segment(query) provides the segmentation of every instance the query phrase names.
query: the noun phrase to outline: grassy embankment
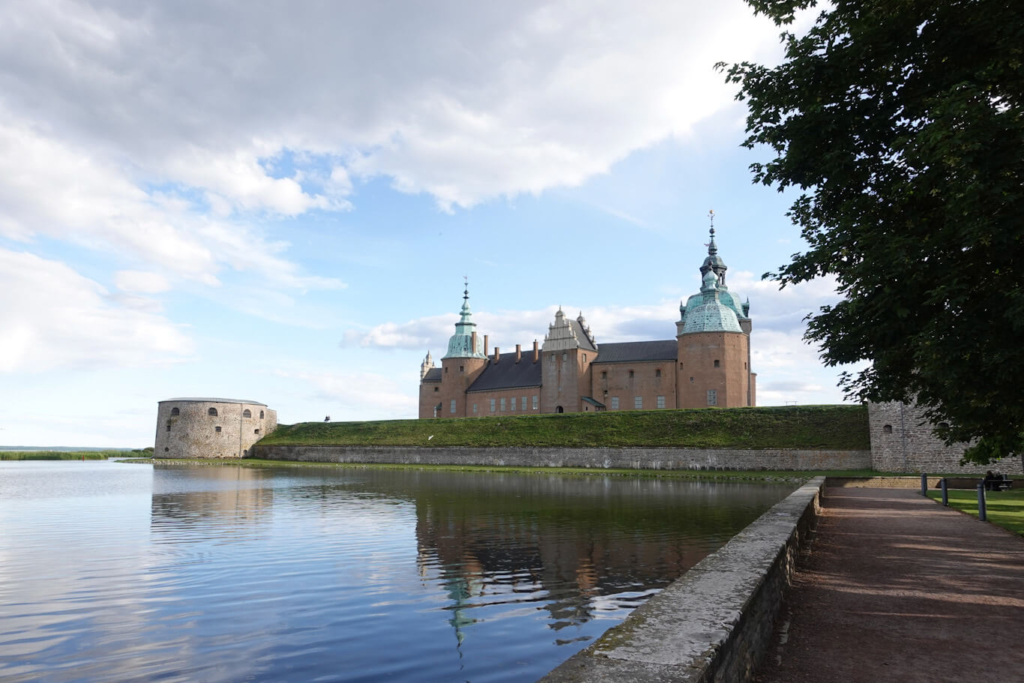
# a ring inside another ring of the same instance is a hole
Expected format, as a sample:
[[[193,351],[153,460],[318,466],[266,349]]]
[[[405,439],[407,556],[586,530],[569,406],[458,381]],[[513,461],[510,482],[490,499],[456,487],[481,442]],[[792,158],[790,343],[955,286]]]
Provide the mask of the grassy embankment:
[[[0,460],[10,461],[61,460],[104,460],[115,457],[128,458],[126,457],[145,458],[152,457],[153,448],[122,450],[59,451],[0,451]]]
[[[986,505],[988,521],[1020,535],[1024,535],[1024,489],[1012,489],[1007,491],[993,492],[986,492]],[[949,490],[949,506],[959,511],[977,517],[978,515],[977,494],[976,490]],[[928,496],[933,499],[941,501],[941,491],[929,491]]]
[[[801,406],[794,407],[637,411],[476,418],[319,423],[304,423],[282,426],[259,442],[256,449],[259,456],[259,446],[292,445],[315,446],[412,446],[436,448],[457,447],[672,447],[746,449],[870,450],[867,411],[864,406]]]

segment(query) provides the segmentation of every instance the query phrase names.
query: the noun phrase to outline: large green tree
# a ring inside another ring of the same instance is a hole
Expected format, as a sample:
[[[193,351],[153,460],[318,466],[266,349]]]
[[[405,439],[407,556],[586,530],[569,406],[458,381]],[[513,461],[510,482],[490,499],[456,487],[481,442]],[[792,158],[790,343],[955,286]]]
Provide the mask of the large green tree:
[[[1024,0],[835,0],[816,9],[814,0],[747,0],[757,13],[769,16],[780,26],[791,25],[796,11],[818,12],[812,27],[802,36],[784,28],[785,60],[775,67],[753,64],[720,65],[749,107],[746,147],[771,149],[775,158],[752,166],[755,181],[779,188],[800,188],[789,214],[810,246],[770,276],[785,286],[827,275],[836,276],[842,300],[810,316],[806,338],[821,345],[824,361],[831,366],[870,361],[866,370],[842,375],[841,384],[849,397],[865,400],[917,400],[947,443],[971,441],[966,458],[980,462],[1024,452],[1024,40]]]

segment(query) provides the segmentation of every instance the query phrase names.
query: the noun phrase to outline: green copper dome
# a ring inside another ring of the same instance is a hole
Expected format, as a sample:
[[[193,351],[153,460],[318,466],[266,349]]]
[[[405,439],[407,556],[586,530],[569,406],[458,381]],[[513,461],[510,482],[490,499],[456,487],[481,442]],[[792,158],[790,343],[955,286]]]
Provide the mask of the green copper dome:
[[[450,358],[486,358],[483,347],[483,343],[478,334],[475,349],[472,343],[472,335],[476,325],[472,320],[472,313],[469,305],[468,284],[464,294],[464,302],[462,306],[460,320],[455,324],[456,332],[449,340],[447,353],[441,359]]]
[[[704,274],[702,287],[699,301],[695,301],[696,297],[692,297],[684,313],[680,334],[707,332],[742,332],[736,313],[721,301],[717,275],[710,269]]]

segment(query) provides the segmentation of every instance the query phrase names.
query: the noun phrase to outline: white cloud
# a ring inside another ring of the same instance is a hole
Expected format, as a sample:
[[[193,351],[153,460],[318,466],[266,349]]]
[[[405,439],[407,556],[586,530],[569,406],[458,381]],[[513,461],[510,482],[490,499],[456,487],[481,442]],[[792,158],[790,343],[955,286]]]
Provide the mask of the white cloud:
[[[116,286],[123,291],[131,293],[152,294],[164,292],[171,288],[167,278],[157,273],[136,271],[120,271],[114,274]]]
[[[43,259],[31,254],[0,249],[0,290],[10,294],[0,298],[0,327],[4,332],[0,337],[0,372],[39,372],[56,368],[73,369],[107,367],[129,367],[177,362],[193,352],[193,343],[180,329],[165,318],[139,306],[125,305],[114,298],[99,284],[80,275],[63,263]]]
[[[177,3],[134,4],[58,0],[0,7],[0,105],[16,120],[39,122],[40,136],[88,148],[88,155],[122,169],[137,189],[153,184],[179,184],[199,192],[216,212],[265,210],[290,216],[312,209],[347,209],[350,176],[386,176],[402,191],[431,193],[442,207],[467,206],[492,198],[580,184],[632,152],[669,137],[688,135],[696,123],[732,106],[733,90],[712,67],[718,60],[769,59],[779,53],[776,28],[739,0],[718,3],[651,0],[637,4],[613,0],[500,3],[435,2],[430,4],[334,3],[307,4],[300,13],[290,5],[242,2],[200,3],[184,13]]]
[[[183,208],[190,206],[160,193],[149,194],[135,185],[121,169],[102,163],[84,151],[45,137],[26,125],[0,125],[0,236],[27,242],[38,234],[72,241],[87,248],[108,251],[123,257],[141,261],[182,278],[213,286],[221,284],[218,275],[225,266],[238,271],[251,271],[280,286],[294,288],[338,288],[344,285],[336,279],[304,275],[298,265],[280,256],[289,245],[279,241],[272,242],[245,225],[209,219]],[[149,275],[151,286],[157,276]]]

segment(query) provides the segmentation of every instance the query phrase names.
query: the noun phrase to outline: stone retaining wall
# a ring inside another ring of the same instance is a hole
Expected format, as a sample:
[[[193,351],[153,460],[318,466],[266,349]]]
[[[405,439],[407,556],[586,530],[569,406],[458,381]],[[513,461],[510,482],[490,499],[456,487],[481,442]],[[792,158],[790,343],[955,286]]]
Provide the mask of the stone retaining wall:
[[[862,470],[871,468],[871,451],[795,450],[780,449],[750,450],[668,448],[435,448],[401,447],[278,446],[264,446],[257,444],[251,451],[251,456],[265,459],[322,462],[440,465],[476,465],[489,466],[660,469],[799,470]]]
[[[817,477],[766,512],[719,550],[704,559],[658,595],[652,598],[589,647],[570,658],[541,680],[550,683],[598,683],[616,681],[640,683],[688,682],[701,683],[749,680],[766,653],[774,631],[774,625],[793,572],[797,552],[808,540],[817,518],[824,477]]]

